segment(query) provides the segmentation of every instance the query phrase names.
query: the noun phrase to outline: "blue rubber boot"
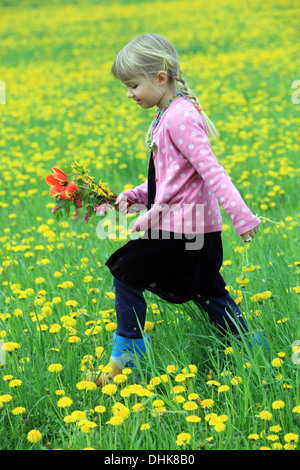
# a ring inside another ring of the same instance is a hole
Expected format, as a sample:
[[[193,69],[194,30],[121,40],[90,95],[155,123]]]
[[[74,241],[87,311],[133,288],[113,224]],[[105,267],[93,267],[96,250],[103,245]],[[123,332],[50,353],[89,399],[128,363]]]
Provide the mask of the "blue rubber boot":
[[[101,386],[112,381],[116,375],[121,374],[123,369],[126,367],[133,368],[137,366],[137,362],[142,360],[146,351],[146,345],[150,337],[148,334],[144,334],[144,337],[135,339],[123,337],[113,332],[113,347],[110,359],[106,367],[110,369],[110,370],[100,375],[96,382],[97,386]]]
[[[111,360],[121,368],[128,367],[136,367],[136,360],[140,360],[144,357],[146,350],[146,345],[145,341],[149,341],[149,335],[145,334],[143,338],[126,338],[115,333],[113,333],[113,347],[111,355]]]
[[[264,337],[264,332],[262,331],[259,333],[252,333],[252,337],[253,339],[252,344],[250,341],[249,344],[252,348],[253,346],[254,345],[261,345],[265,347],[267,349],[269,349]]]

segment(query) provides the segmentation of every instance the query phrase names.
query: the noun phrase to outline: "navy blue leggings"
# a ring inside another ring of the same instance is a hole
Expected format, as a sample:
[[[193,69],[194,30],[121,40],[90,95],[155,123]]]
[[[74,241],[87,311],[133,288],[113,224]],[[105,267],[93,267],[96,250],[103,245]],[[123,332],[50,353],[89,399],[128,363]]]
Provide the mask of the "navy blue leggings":
[[[117,320],[117,335],[129,338],[142,338],[142,333],[144,329],[147,305],[144,298],[142,290],[137,290],[114,278],[114,287],[116,296],[115,300]],[[197,305],[202,307],[207,312],[210,319],[220,329],[224,332],[229,330],[235,334],[240,334],[239,329],[244,332],[248,331],[242,314],[236,303],[229,294],[219,297],[210,297],[198,296],[193,300]]]

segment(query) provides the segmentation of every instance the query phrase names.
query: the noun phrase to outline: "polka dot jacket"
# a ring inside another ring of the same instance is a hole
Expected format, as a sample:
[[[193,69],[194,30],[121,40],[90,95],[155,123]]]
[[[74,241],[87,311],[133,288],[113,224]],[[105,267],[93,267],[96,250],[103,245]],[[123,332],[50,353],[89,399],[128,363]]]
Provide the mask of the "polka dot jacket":
[[[220,209],[221,204],[232,221],[236,232],[240,235],[259,225],[260,221],[248,208],[226,171],[218,162],[212,151],[205,122],[193,104],[185,97],[180,97],[167,108],[153,134],[155,149],[152,154],[155,171],[156,193],[154,203],[150,209],[143,212],[137,219],[131,231],[140,231],[152,228],[181,233],[204,233],[222,231],[222,219]],[[148,181],[124,193],[131,202],[138,204],[135,210],[140,211],[147,208],[148,190]]]

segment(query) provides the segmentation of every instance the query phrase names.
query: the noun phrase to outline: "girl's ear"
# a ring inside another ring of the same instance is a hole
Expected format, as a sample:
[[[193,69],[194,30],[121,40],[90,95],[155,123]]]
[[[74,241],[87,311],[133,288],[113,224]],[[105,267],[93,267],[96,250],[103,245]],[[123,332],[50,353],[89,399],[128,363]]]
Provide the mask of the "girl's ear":
[[[163,71],[159,71],[156,76],[157,80],[158,80],[158,84],[159,86],[163,86],[168,83],[168,76],[167,72]]]

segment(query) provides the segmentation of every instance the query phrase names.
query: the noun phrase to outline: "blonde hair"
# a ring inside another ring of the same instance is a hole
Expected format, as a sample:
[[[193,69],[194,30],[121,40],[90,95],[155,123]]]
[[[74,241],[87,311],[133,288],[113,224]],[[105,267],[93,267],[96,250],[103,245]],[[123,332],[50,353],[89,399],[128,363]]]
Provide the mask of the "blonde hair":
[[[128,82],[136,76],[143,75],[150,80],[154,78],[159,71],[163,70],[167,72],[170,82],[176,82],[179,91],[187,97],[196,107],[205,121],[209,135],[214,139],[218,138],[219,134],[214,125],[203,110],[197,97],[188,86],[181,72],[178,54],[173,45],[166,39],[159,34],[147,33],[137,37],[131,41],[120,51],[115,60],[112,67],[112,75],[117,79],[124,83]],[[151,129],[150,125],[147,135],[149,135]]]

